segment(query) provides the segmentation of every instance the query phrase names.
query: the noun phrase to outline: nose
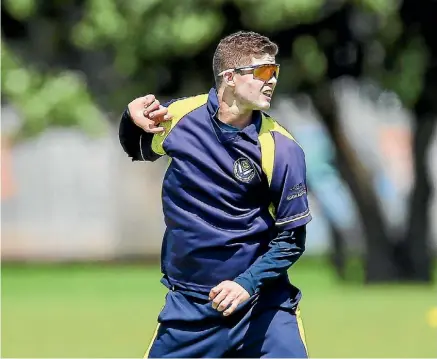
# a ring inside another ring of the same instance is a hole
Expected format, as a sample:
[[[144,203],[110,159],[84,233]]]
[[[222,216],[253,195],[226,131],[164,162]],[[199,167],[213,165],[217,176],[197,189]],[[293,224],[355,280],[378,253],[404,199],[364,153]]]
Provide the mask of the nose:
[[[275,72],[272,77],[271,77],[269,81],[267,81],[268,84],[274,86],[277,84],[277,77],[276,72]]]

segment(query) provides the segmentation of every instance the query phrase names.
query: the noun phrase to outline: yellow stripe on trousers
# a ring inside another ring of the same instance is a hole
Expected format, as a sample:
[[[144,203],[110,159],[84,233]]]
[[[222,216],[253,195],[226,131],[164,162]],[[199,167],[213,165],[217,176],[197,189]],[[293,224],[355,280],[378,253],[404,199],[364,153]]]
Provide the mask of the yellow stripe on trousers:
[[[305,333],[302,319],[300,309],[301,308],[297,307],[296,312],[296,316],[298,327],[299,332],[300,336],[305,348],[305,349],[309,358],[308,349],[307,347]]]
[[[159,328],[160,328],[160,323],[158,323],[155,330],[149,345],[144,355],[144,358],[148,358],[149,356],[150,351],[157,336]]]

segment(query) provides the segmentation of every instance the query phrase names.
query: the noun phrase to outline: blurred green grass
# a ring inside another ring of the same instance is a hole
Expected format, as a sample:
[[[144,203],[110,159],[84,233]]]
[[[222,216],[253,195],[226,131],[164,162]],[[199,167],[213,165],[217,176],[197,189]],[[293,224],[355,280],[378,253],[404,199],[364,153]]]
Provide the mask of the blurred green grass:
[[[155,328],[157,315],[162,306],[166,289],[159,283],[160,275],[158,266],[122,265],[20,265],[2,263],[2,346],[1,353],[3,357],[142,357]],[[303,290],[302,313],[311,357],[437,357],[437,331],[429,323],[427,316],[432,307],[436,307],[437,287],[420,285],[390,285],[366,286],[358,284],[345,284],[337,281],[329,268],[321,263],[303,260],[290,271],[294,283]]]

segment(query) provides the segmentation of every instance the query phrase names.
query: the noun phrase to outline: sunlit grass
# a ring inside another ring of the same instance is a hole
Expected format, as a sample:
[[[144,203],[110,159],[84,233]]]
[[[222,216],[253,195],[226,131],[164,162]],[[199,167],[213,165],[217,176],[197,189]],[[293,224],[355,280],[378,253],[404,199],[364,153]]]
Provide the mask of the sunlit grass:
[[[142,357],[156,324],[156,317],[162,305],[166,289],[159,283],[160,275],[158,267],[148,266],[71,265],[67,266],[32,266],[2,265],[2,357]],[[432,308],[436,306],[437,296],[437,286],[409,285],[377,286],[345,285],[335,279],[330,269],[322,264],[302,261],[295,266],[291,272],[294,283],[303,290],[302,312],[311,357],[435,357],[437,353],[437,330],[429,319]]]

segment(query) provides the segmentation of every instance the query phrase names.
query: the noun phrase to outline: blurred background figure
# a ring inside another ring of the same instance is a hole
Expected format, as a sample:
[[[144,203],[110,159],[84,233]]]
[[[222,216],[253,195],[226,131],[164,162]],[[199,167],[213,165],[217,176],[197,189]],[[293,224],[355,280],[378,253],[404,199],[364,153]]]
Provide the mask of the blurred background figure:
[[[151,164],[129,163],[117,140],[118,117],[131,99],[151,92],[164,99],[206,92],[214,82],[211,77],[212,57],[218,39],[240,29],[263,32],[280,46],[281,77],[273,101],[271,116],[286,119],[282,124],[298,139],[306,154],[311,207],[314,219],[308,227],[308,248],[300,263],[290,273],[304,292],[305,322],[311,356],[330,357],[435,356],[436,312],[435,258],[437,251],[437,31],[437,0],[373,0],[292,0],[140,1],[96,0],[66,1],[6,0],[2,2],[2,124],[1,128],[2,276],[2,355],[8,357],[115,357],[141,356],[153,331],[163,289],[154,284],[159,276],[159,255],[164,225],[160,209],[161,181],[166,168],[165,160]]]

